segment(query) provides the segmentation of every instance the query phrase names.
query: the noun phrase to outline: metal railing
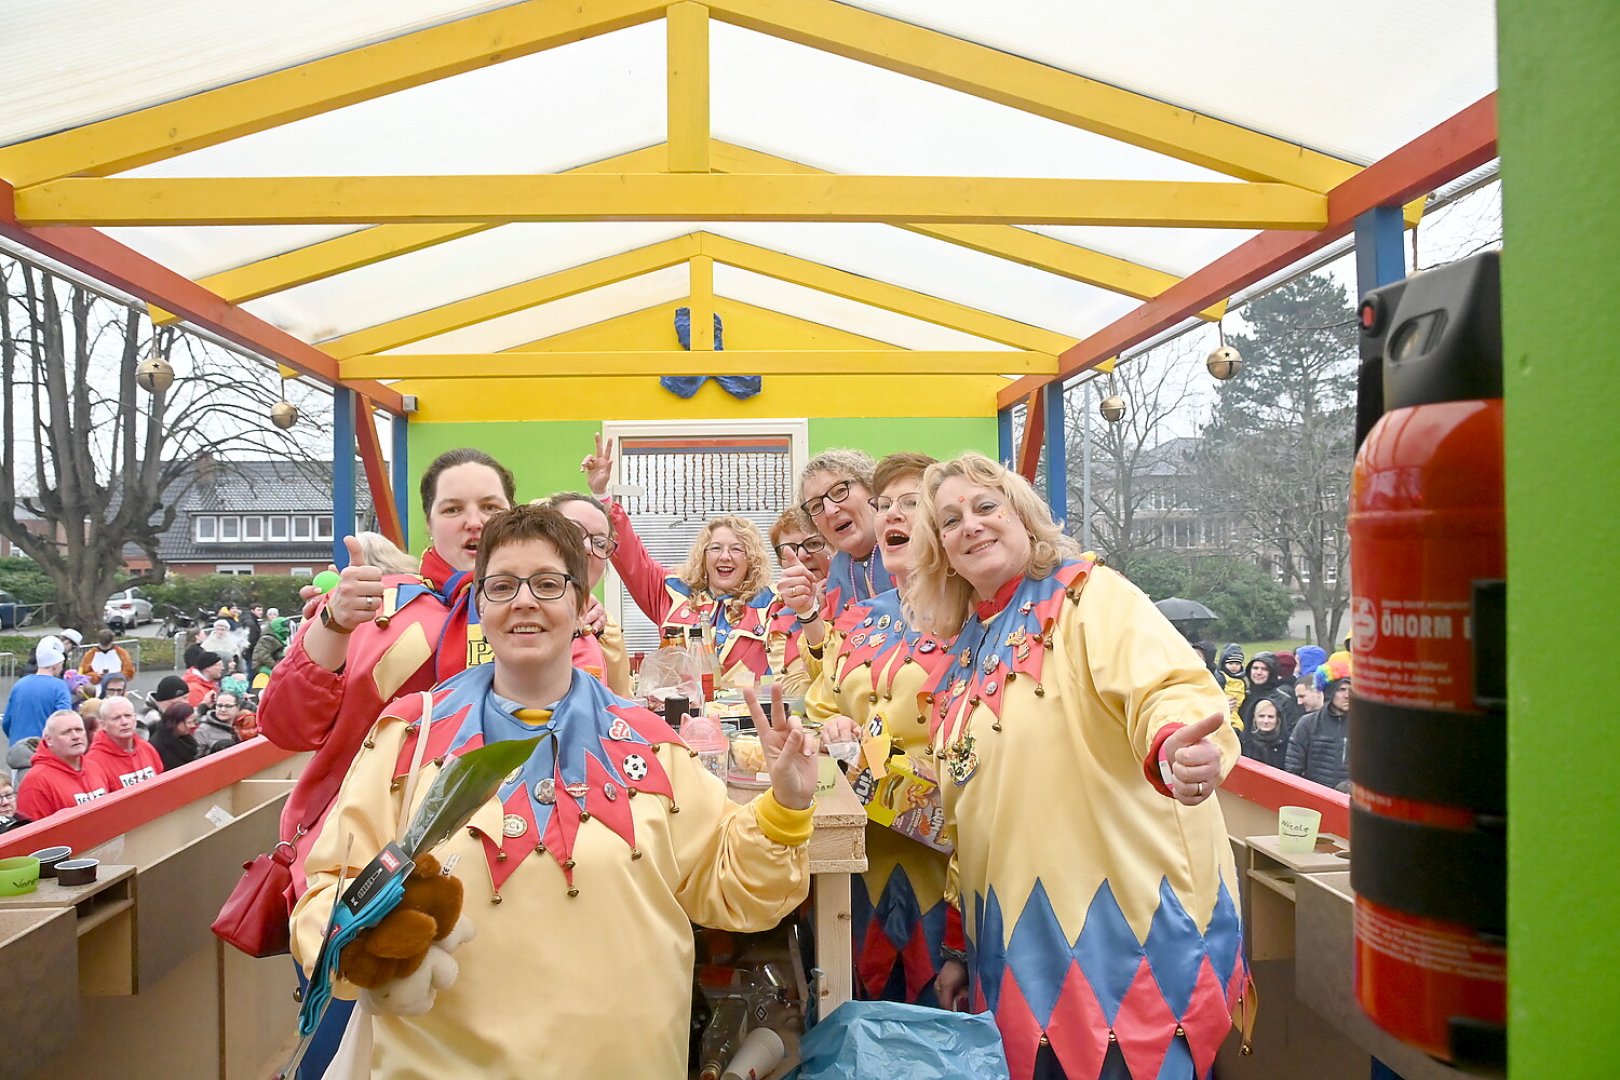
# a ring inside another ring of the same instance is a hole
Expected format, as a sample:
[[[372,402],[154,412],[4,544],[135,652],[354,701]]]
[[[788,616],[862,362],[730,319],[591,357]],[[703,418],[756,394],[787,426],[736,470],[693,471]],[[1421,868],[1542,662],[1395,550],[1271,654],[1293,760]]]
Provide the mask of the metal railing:
[[[0,652],[0,678],[9,679],[15,677],[16,661],[16,654],[9,652]]]

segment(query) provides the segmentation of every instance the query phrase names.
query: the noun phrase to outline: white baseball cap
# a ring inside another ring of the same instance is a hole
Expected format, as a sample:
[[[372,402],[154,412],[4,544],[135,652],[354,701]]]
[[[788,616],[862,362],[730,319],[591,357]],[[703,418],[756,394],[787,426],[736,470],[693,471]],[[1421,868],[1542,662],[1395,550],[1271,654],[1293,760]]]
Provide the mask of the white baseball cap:
[[[40,639],[36,646],[35,655],[35,662],[38,667],[44,668],[62,664],[65,659],[65,651],[61,641],[57,637],[47,636]]]

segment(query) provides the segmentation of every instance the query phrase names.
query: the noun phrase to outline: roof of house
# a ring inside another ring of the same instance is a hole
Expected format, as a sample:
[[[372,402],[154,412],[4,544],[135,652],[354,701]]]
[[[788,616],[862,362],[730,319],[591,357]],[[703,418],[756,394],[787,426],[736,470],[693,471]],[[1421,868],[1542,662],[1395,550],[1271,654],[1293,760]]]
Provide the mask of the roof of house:
[[[332,511],[331,463],[318,461],[252,460],[204,462],[196,482],[184,486],[178,494],[175,520],[161,536],[159,550],[166,563],[327,560],[331,555],[331,540],[314,540],[299,542],[196,542],[192,522],[196,515],[225,513],[330,515]],[[357,516],[363,524],[371,522],[370,492],[361,481],[356,488]]]

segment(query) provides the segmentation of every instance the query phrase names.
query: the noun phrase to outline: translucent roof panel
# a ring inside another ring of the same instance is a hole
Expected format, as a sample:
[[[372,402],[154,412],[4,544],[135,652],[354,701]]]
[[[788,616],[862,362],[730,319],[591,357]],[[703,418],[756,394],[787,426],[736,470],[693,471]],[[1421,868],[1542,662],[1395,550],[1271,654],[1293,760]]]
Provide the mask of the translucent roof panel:
[[[715,137],[836,172],[888,175],[1001,176],[1227,181],[1223,174],[941,86],[760,33],[716,22],[711,27],[712,127]]]
[[[245,304],[247,310],[309,341],[319,341],[690,232],[687,224],[653,223],[526,223],[506,225],[339,274]]]
[[[855,6],[1035,60],[1360,163],[1370,163],[1493,91],[1496,86],[1494,5],[1483,0],[1360,0],[1356,3],[1301,3],[1297,0],[1249,0],[1242,4],[1211,5],[1205,0],[1141,0],[1128,4],[1076,3],[1059,0],[845,0]]]
[[[656,305],[675,302],[687,296],[690,277],[686,266],[678,266],[642,275],[573,296],[567,297],[456,331],[448,332],[392,351],[397,354],[494,353]]]
[[[1194,272],[1258,234],[1254,230],[1091,226],[1031,226],[1031,230],[1083,247],[1119,257],[1135,263],[1181,276]]]
[[[512,0],[274,0],[238,0],[168,0],[147,5],[119,0],[6,0],[0,45],[0,146],[127,112],[504,5]]]
[[[715,268],[715,290],[717,294],[820,324],[834,327],[910,349],[949,350],[1004,350],[1008,347],[945,327],[734,267],[717,264]]]
[[[125,176],[293,176],[509,174],[554,172],[665,141],[665,41],[662,23],[654,21],[358,103],[133,170]]]
[[[116,227],[103,229],[108,235],[177,272],[194,279],[227,270],[356,231],[355,225],[250,225],[238,226]]]
[[[707,227],[716,233],[1020,321],[1078,338],[1128,311],[1136,302],[1129,298],[1022,265],[891,226],[859,223],[724,223]]]

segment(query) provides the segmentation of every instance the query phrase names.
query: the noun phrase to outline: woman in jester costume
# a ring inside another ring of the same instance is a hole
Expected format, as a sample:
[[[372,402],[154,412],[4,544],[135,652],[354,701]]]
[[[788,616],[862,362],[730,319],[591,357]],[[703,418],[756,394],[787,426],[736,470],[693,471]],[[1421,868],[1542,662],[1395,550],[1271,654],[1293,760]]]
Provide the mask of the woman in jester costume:
[[[883,458],[873,473],[878,548],[895,588],[849,607],[837,620],[837,644],[828,651],[823,676],[812,685],[806,701],[809,717],[829,722],[845,716],[853,721],[863,743],[863,758],[851,776],[872,817],[866,830],[867,871],[852,883],[854,950],[858,985],[867,997],[936,1005],[934,982],[944,954],[962,955],[961,915],[945,899],[949,844],[940,836],[942,820],[932,758],[925,756],[929,743],[928,695],[948,663],[946,643],[909,623],[901,604],[909,580],[911,536],[921,478],[933,458],[911,452]],[[780,587],[784,597],[804,595],[788,574]]]
[[[355,760],[309,860],[310,888],[294,913],[294,952],[306,965],[315,958],[345,865],[350,877],[395,837],[406,773],[421,760],[413,802],[419,804],[445,759],[493,742],[550,733],[472,819],[434,851],[438,863],[460,880],[461,910],[446,917],[454,926],[426,968],[366,989],[374,1013],[372,1077],[673,1078],[685,1075],[694,946],[691,922],[743,932],[767,929],[808,895],[808,841],[816,777],[814,737],[786,718],[755,717],[771,764],[772,787],[747,804],[737,804],[661,719],[570,665],[571,642],[588,572],[579,530],[556,510],[523,505],[488,522],[475,569],[477,604],[494,663],[470,669],[435,689],[430,722],[421,730],[421,694],[403,698],[384,708]],[[421,915],[399,909],[344,951],[341,971],[359,972],[374,954],[364,936],[402,936],[389,922]]]
[[[613,467],[613,444],[598,434],[594,451],[580,462],[594,497],[607,505],[616,546],[611,563],[644,616],[662,628],[701,629],[707,642],[711,638],[719,665],[720,685],[751,686],[764,676],[781,671],[785,636],[771,632],[771,610],[775,600],[765,542],[756,525],[738,515],[722,514],[710,520],[696,538],[685,565],[672,572],[648,553],[622,506],[607,496]]]
[[[1240,755],[1223,696],[1186,642],[1138,589],[1118,574],[1083,560],[1026,482],[983,455],[970,454],[928,468],[911,545],[915,548],[908,604],[935,633],[956,638],[933,699],[932,742],[942,779],[947,827],[954,835],[953,875],[969,943],[967,967],[948,961],[939,979],[943,1001],[966,990],[968,1007],[995,1015],[1015,1080],[1191,1080],[1210,1076],[1217,1050],[1246,1006],[1248,975],[1242,952],[1238,878],[1215,790]]]

